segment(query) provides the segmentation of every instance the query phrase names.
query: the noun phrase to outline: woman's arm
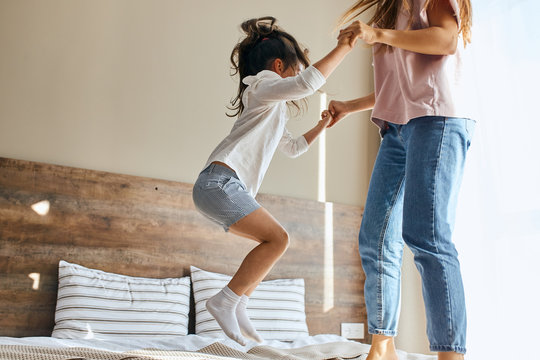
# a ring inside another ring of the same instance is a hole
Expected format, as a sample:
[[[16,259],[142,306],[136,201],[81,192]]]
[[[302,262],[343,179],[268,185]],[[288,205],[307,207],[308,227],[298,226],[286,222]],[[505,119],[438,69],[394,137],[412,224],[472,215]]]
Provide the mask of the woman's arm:
[[[352,34],[353,39],[357,37],[369,44],[380,43],[407,50],[419,53],[433,55],[447,55],[455,53],[457,46],[457,42],[459,30],[456,16],[453,9],[447,0],[435,1],[433,6],[428,7],[427,13],[430,26],[428,28],[416,30],[395,30],[374,28],[360,21],[356,21],[340,32],[338,39]]]
[[[375,102],[375,96],[373,92],[367,96],[347,101],[340,101],[334,100],[330,101],[328,108],[333,118],[328,125],[328,127],[332,127],[334,125],[339,121],[351,113],[373,109]]]

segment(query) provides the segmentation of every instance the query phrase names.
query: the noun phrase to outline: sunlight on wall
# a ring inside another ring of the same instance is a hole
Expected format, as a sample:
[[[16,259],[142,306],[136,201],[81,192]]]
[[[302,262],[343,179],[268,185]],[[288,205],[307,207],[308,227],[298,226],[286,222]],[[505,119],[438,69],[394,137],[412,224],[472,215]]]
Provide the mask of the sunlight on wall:
[[[36,212],[38,214],[42,216],[44,216],[48,214],[50,207],[50,203],[48,200],[44,200],[31,205],[32,210]]]
[[[318,170],[318,201],[325,203],[325,210],[324,219],[325,223],[324,246],[324,290],[323,311],[326,312],[330,310],[334,307],[334,263],[333,258],[334,254],[333,247],[333,203],[326,203],[326,131],[323,131],[319,137]],[[327,94],[321,91],[320,96],[320,113],[327,109]]]
[[[327,202],[325,205],[325,223],[324,246],[324,294],[323,311],[326,312],[330,310],[334,307],[334,264],[333,257],[334,259],[333,238],[333,203]]]
[[[318,201],[322,202],[326,202],[326,131],[324,130],[319,136],[318,171]],[[320,96],[320,113],[327,109],[327,94],[321,91]]]
[[[40,279],[40,274],[38,273],[31,273],[27,276],[33,280],[32,288],[33,290],[37,290],[39,289]]]

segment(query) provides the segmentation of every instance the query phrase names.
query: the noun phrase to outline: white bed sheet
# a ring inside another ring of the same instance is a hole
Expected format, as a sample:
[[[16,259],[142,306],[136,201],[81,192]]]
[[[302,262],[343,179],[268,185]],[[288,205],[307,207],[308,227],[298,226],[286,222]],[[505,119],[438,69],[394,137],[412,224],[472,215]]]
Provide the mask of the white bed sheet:
[[[281,349],[302,347],[304,346],[331,342],[346,341],[351,341],[343,337],[332,334],[320,334],[322,335],[308,336],[296,340],[292,342],[270,341],[265,341],[261,344],[250,341],[246,346],[242,346],[232,340],[227,338],[219,339],[195,335],[191,335],[165,338],[161,337],[150,338],[146,337],[144,339],[136,338],[130,338],[110,340],[84,339],[60,339],[49,337],[25,337],[21,338],[9,337],[0,337],[0,345],[21,345],[51,347],[55,348],[60,347],[84,347],[100,350],[120,352],[132,350],[146,349],[150,348],[164,350],[197,351],[216,342],[218,342],[232,348],[246,352],[253,347],[258,345],[265,345]],[[408,353],[398,350],[399,360],[435,360],[436,356]],[[361,344],[366,347],[366,352],[369,351],[369,345]]]

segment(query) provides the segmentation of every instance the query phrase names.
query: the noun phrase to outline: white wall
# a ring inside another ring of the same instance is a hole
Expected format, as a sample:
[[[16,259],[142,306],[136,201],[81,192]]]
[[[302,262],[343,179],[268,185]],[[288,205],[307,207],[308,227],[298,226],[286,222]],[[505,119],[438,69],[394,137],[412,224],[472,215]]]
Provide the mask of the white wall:
[[[352,1],[340,0],[326,2],[277,0],[270,2],[239,0],[205,2],[181,0],[0,0],[0,156],[186,182],[193,182],[214,146],[228,133],[233,121],[225,116],[226,106],[236,92],[236,83],[229,75],[229,55],[240,36],[238,25],[247,18],[268,15],[276,16],[282,26],[311,50],[311,60],[316,61],[334,46],[336,34],[332,32],[339,16]],[[352,116],[327,132],[326,173],[326,201],[364,205],[371,170],[379,141],[377,130],[369,121],[369,113]],[[260,192],[314,199],[318,197],[318,143],[312,150],[296,160],[276,154]],[[323,89],[329,94],[328,99],[348,99],[372,92],[371,49],[358,46],[335,72]],[[406,262],[403,315],[407,321],[402,323],[398,345],[407,351],[427,352],[419,283],[409,258]],[[309,112],[302,118],[290,120],[289,129],[298,136],[315,124],[319,113],[319,97],[311,96]]]

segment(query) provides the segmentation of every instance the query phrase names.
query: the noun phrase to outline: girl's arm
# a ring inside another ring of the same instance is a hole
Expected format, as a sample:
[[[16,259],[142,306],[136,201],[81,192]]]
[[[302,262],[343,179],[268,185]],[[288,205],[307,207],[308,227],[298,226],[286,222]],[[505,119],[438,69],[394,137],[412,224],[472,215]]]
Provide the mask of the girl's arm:
[[[332,120],[332,116],[330,112],[326,110],[322,112],[321,116],[321,120],[318,121],[317,125],[303,135],[309,145],[327,128],[329,124]]]
[[[357,39],[351,39],[352,35],[344,35],[339,39],[336,47],[320,60],[295,76],[282,78],[278,75],[263,79],[254,87],[253,94],[262,101],[270,102],[287,100],[296,100],[301,99],[312,94],[324,84],[325,80],[335,69],[352,49]]]
[[[328,78],[341,62],[344,58],[352,49],[357,41],[355,36],[352,36],[352,34],[340,34],[337,46],[332,50],[324,57],[312,65],[315,67],[322,73],[325,78]]]
[[[281,101],[298,100],[311,95],[325,83],[325,77],[315,68],[311,66],[306,69],[297,75],[283,78],[274,72],[268,72],[265,74],[258,74],[252,83],[245,82],[252,87],[252,95],[262,102],[271,103]]]
[[[351,113],[373,109],[375,102],[375,96],[373,92],[367,96],[347,101],[338,101],[334,100],[330,101],[328,108],[332,116],[332,119],[328,125],[328,127],[332,127],[334,125],[339,121]]]
[[[280,141],[279,145],[279,149],[286,155],[292,158],[297,157],[305,152],[311,144],[326,128],[332,119],[332,117],[329,111],[325,110],[321,115],[322,119],[318,121],[317,125],[308,131],[302,136],[295,139],[287,129],[284,129],[284,133]]]
[[[457,43],[459,30],[455,13],[448,0],[434,1],[433,6],[429,6],[427,10],[428,19],[430,26],[427,28],[416,30],[400,30],[382,29],[374,28],[360,21],[355,21],[345,29],[341,30],[338,39],[345,36],[357,37],[369,44],[381,43],[406,50],[424,54],[435,55],[449,55],[455,53],[457,47]]]

